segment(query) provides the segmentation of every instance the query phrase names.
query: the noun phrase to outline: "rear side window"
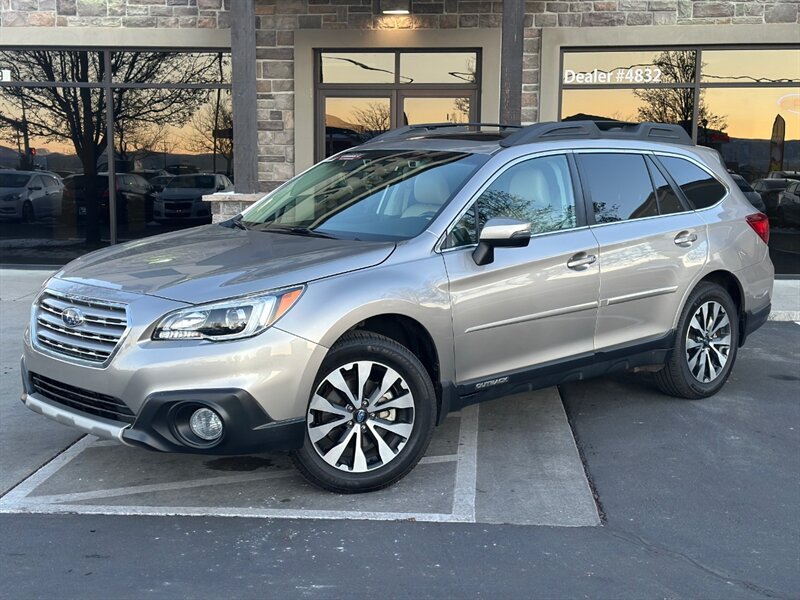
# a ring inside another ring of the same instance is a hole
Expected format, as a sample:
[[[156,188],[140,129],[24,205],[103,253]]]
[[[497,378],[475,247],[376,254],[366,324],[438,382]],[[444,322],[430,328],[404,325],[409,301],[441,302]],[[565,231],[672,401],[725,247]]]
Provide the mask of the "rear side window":
[[[693,208],[700,209],[712,206],[721,200],[726,193],[726,188],[709,173],[687,160],[680,158],[660,156],[659,159],[686,196]]]
[[[657,200],[644,157],[638,154],[608,153],[587,153],[578,155],[579,162],[584,183],[590,191],[596,223],[610,223],[659,215]]]
[[[675,191],[652,161],[648,157],[647,161],[656,191],[658,199],[659,212],[661,215],[678,213],[686,210]]]

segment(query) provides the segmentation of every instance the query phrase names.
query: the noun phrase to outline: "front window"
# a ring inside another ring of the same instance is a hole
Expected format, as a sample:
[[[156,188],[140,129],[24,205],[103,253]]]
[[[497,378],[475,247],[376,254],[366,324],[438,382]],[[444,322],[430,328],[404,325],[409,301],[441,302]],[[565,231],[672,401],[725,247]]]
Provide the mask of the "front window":
[[[479,167],[487,161],[487,156],[453,152],[439,152],[412,150],[382,150],[378,151],[360,151],[339,155],[323,162],[275,191],[244,212],[241,223],[249,229],[308,234],[348,239],[396,241],[412,238],[421,233]]]
[[[215,187],[215,178],[212,176],[187,176],[183,177],[176,177],[169,182],[168,187],[171,188],[189,188],[210,189]]]

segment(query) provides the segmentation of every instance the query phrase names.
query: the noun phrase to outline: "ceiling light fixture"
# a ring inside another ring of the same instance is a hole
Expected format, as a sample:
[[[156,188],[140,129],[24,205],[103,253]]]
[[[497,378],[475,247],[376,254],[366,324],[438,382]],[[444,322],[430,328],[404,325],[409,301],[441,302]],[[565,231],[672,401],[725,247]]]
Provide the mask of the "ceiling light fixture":
[[[411,12],[411,0],[381,0],[381,12],[385,15],[409,15]]]

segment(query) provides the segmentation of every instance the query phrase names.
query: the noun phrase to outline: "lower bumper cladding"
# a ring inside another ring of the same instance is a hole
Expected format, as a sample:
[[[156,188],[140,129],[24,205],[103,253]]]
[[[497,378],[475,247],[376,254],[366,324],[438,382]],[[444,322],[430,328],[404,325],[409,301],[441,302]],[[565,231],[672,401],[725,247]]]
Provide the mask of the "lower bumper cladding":
[[[53,420],[104,439],[116,440],[127,445],[158,451],[220,455],[231,455],[294,449],[302,446],[305,433],[305,418],[274,421],[249,393],[240,389],[189,390],[156,393],[148,396],[132,423],[118,421],[81,411],[58,395],[42,394],[42,389],[34,384],[23,363],[23,377],[24,391],[21,399],[28,408]],[[189,418],[198,408],[209,408],[219,415],[223,423],[223,434],[213,442],[204,441],[193,434],[189,426]]]

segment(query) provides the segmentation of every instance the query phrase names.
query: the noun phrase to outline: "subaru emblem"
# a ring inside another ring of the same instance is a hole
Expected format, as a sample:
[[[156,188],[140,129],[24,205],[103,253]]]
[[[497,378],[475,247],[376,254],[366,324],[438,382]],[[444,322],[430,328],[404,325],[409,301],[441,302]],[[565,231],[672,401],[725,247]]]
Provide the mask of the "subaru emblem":
[[[77,327],[83,324],[85,319],[83,313],[79,309],[72,307],[68,307],[62,311],[61,317],[64,324],[71,328]]]

